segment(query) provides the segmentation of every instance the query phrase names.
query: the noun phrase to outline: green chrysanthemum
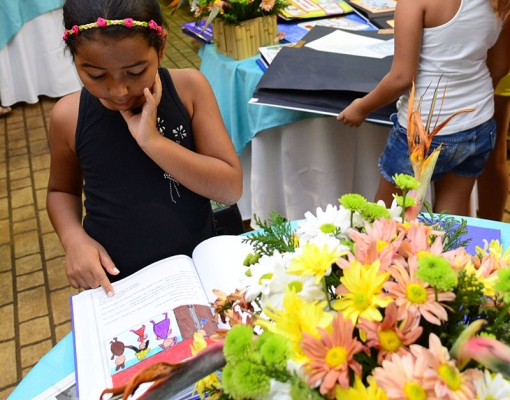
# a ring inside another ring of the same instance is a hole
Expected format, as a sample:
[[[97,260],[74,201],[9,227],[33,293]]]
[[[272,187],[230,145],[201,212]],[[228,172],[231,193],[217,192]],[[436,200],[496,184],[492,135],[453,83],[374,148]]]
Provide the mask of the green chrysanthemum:
[[[227,364],[223,370],[223,386],[226,393],[237,399],[248,398],[262,398],[269,393],[270,387],[270,379],[265,373],[266,368],[261,365],[255,364],[247,360],[242,360],[233,365]],[[227,370],[227,376],[225,376],[225,370]]]
[[[362,196],[358,194],[347,194],[342,196],[339,200],[342,206],[348,210],[355,211],[362,211],[365,206],[367,202],[367,200]]]
[[[367,220],[371,222],[381,218],[391,219],[391,215],[389,211],[386,207],[371,202],[367,202],[364,208],[361,212],[362,217]]]
[[[510,303],[510,267],[501,269],[497,272],[499,280],[495,285],[495,289],[503,298],[506,303]]]
[[[415,190],[419,188],[420,184],[420,182],[414,177],[410,175],[404,174],[397,174],[392,177],[396,186],[400,188],[402,191],[406,191]]]
[[[262,361],[265,365],[272,366],[278,369],[285,370],[287,362],[291,355],[291,350],[289,341],[281,335],[271,334],[264,342],[260,348],[260,353]]]
[[[410,196],[406,196],[405,199],[405,207],[403,204],[404,198],[403,196],[395,195],[394,196],[394,197],[398,205],[402,207],[407,209],[408,208],[415,206],[416,202],[416,200],[414,197]]]
[[[452,290],[456,285],[457,279],[457,275],[451,266],[450,262],[442,257],[431,254],[429,255],[425,255],[420,257],[417,263],[418,267],[416,274],[416,276],[424,282],[441,291],[445,291]]]
[[[224,346],[224,355],[228,363],[237,363],[240,361],[250,357],[253,353],[253,333],[252,328],[245,325],[240,324],[234,326],[228,333]]]

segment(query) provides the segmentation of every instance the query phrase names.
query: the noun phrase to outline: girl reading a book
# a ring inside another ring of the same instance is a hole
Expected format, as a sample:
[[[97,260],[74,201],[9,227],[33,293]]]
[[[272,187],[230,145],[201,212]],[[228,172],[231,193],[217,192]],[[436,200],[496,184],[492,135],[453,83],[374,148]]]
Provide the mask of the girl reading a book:
[[[433,125],[441,122],[458,110],[474,108],[474,112],[468,112],[457,115],[434,138],[430,147],[431,151],[443,144],[432,178],[434,186],[434,212],[447,211],[453,214],[468,215],[470,194],[476,179],[480,174],[496,140],[496,127],[493,117],[494,111],[493,92],[495,83],[508,72],[508,56],[504,57],[510,47],[509,25],[507,16],[510,6],[507,1],[471,0],[398,0],[395,11],[394,48],[394,59],[390,71],[372,91],[362,98],[356,99],[344,110],[338,114],[337,119],[350,126],[359,126],[371,112],[397,100],[397,113],[390,117],[394,125],[378,164],[382,175],[376,196],[376,200],[384,200],[387,205],[391,204],[396,188],[391,178],[397,173],[413,174],[410,161],[407,140],[407,122],[408,108],[416,105],[409,104],[409,94],[413,80],[416,85],[416,98],[421,100],[422,120],[426,123],[433,102],[434,90],[439,86],[438,100],[431,119]],[[444,89],[446,98],[441,99]]]
[[[158,0],[90,0],[65,0],[63,7],[65,29],[63,37],[84,86],[81,91],[64,97],[56,103],[51,115],[50,131],[51,164],[47,200],[48,214],[64,248],[66,273],[71,286],[86,289],[101,286],[109,296],[115,293],[110,282],[127,276],[156,261],[177,254],[190,254],[197,244],[213,235],[213,217],[210,199],[226,204],[235,204],[242,194],[242,171],[238,157],[225,127],[213,92],[205,77],[197,70],[169,70],[158,66],[163,57],[167,34]],[[85,216],[82,223],[82,189],[84,193]]]

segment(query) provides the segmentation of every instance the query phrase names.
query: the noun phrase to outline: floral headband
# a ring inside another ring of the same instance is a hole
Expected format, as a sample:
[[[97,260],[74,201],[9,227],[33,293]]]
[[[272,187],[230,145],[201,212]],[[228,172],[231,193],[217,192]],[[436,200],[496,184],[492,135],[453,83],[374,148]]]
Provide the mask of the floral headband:
[[[162,34],[162,27],[158,25],[155,21],[151,20],[149,22],[132,20],[132,18],[128,18],[117,20],[107,20],[102,18],[98,18],[96,22],[82,25],[75,25],[69,30],[66,29],[64,32],[63,39],[66,40],[72,35],[78,35],[80,31],[96,28],[101,28],[112,25],[121,25],[130,28],[134,26],[147,27],[148,29],[157,31],[158,36]]]

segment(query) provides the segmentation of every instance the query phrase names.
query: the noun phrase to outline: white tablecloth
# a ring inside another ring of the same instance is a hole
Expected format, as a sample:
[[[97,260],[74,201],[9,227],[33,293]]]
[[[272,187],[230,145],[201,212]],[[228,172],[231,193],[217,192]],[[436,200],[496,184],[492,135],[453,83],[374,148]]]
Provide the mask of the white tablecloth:
[[[60,97],[78,90],[82,87],[70,55],[64,52],[64,44],[62,40],[63,29],[62,14],[62,8],[41,15],[25,23],[21,29],[8,44],[0,50],[0,101],[2,106],[10,106],[18,102],[37,103],[41,94],[51,97]]]
[[[324,208],[328,204],[338,205],[338,198],[347,193],[358,193],[373,201],[379,182],[379,174],[377,162],[386,142],[390,127],[365,122],[358,128],[350,128],[340,123],[333,117],[321,117],[298,121],[259,132],[241,154],[244,177],[244,190],[242,198],[238,203],[243,219],[251,219],[254,213],[263,220],[267,219],[271,211],[275,210],[290,220],[302,219],[306,211],[314,212],[318,206]]]

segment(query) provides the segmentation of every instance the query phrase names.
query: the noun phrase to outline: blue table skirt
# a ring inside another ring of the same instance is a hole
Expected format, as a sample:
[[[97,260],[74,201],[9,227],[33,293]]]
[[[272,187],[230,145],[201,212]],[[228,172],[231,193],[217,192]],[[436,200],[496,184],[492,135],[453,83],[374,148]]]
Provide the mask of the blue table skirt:
[[[36,17],[45,13],[62,7],[62,0],[0,0],[0,49],[4,47],[16,34],[23,26],[28,21]]]
[[[44,356],[39,361],[29,372],[11,394],[7,400],[23,400],[32,399],[57,383],[75,371],[73,337],[72,332],[68,334],[59,342]]]
[[[240,61],[224,56],[216,51],[214,44],[201,46],[198,54],[202,59],[200,70],[207,78],[211,85],[217,99],[222,116],[238,155],[240,155],[246,146],[258,132],[308,118],[324,117],[323,115],[312,113],[251,104],[248,104],[259,81],[262,76],[263,72],[255,61],[259,55]]]

